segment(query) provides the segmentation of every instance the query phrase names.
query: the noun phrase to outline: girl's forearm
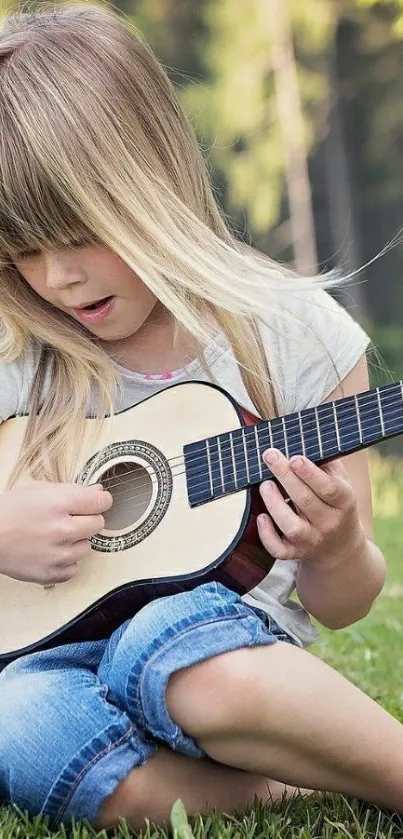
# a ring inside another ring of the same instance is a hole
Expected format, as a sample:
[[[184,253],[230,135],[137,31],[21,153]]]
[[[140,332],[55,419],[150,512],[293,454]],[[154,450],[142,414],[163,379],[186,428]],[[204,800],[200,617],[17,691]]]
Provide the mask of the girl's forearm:
[[[300,562],[296,583],[299,598],[309,613],[325,626],[332,629],[342,628],[355,622],[367,614],[374,600],[382,589],[385,580],[386,564],[383,555],[377,546],[363,535],[355,545],[351,544],[347,553],[324,558],[322,562],[305,559]]]

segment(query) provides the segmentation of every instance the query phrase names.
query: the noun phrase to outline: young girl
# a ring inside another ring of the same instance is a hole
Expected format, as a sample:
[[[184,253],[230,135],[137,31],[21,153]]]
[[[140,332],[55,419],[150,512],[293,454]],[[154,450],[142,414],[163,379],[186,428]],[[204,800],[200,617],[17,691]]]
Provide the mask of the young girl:
[[[217,207],[193,133],[163,69],[132,27],[112,10],[86,4],[8,17],[0,34],[0,224],[2,360],[0,371],[0,416],[30,413],[29,427],[12,485],[0,497],[0,570],[3,575],[44,585],[60,585],[73,578],[90,549],[90,537],[101,530],[113,497],[100,486],[79,486],[74,482],[76,457],[87,415],[102,417],[137,403],[169,384],[194,379],[216,381],[253,414],[266,418],[367,389],[366,334],[314,281],[304,281],[232,237]],[[167,819],[172,802],[180,796],[191,814],[214,806],[229,811],[250,804],[256,793],[265,801],[299,790],[334,790],[403,811],[403,727],[368,697],[304,648],[317,637],[308,613],[330,628],[340,628],[364,617],[382,587],[386,564],[372,540],[370,492],[365,452],[319,468],[307,459],[268,450],[264,457],[285,492],[269,481],[260,486],[267,513],[257,519],[261,543],[277,561],[263,583],[242,599],[219,584],[202,584],[190,592],[155,600],[100,641],[86,640],[22,656],[3,667],[0,677],[0,797],[34,813],[48,813],[52,823],[85,816],[100,828],[114,825],[121,816],[138,828],[146,817],[157,823]],[[296,587],[301,605],[288,598]]]

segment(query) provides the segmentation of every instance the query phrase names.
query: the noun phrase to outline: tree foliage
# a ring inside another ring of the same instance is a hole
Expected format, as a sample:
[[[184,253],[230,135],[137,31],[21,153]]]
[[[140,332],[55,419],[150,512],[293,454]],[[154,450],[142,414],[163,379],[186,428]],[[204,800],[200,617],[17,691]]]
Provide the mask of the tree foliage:
[[[203,18],[210,34],[204,53],[206,81],[189,86],[183,93],[183,100],[192,115],[199,134],[210,143],[213,162],[224,174],[228,184],[227,200],[231,209],[242,207],[254,232],[263,232],[278,221],[283,196],[284,154],[274,92],[271,54],[274,23],[270,18],[270,4],[263,0],[245,0],[235,15],[232,0],[209,0],[205,3]],[[298,57],[298,73],[305,119],[306,146],[309,150],[326,128],[327,83],[323,70],[323,58],[332,29],[330,5],[320,0],[306,0],[303,6],[294,0],[292,7]],[[316,22],[314,31],[308,22],[313,16]]]

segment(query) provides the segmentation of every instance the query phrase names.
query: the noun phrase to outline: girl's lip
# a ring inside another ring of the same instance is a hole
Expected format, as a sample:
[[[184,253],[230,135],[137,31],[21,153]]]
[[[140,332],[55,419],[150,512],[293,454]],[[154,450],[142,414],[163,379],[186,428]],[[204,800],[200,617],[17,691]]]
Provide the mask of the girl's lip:
[[[74,308],[73,310],[77,317],[85,323],[92,323],[90,324],[98,323],[105,319],[109,314],[114,304],[115,297],[111,296],[97,308],[92,309]]]

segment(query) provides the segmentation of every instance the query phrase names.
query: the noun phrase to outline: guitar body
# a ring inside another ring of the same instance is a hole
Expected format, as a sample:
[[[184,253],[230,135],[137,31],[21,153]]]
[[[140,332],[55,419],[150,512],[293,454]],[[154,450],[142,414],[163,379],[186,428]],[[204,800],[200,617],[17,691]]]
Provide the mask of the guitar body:
[[[301,453],[319,465],[403,433],[403,381],[399,381],[284,416],[260,421],[243,411],[222,388],[202,382],[187,382],[168,388],[135,406],[104,420],[100,435],[95,439],[94,420],[87,420],[84,443],[77,453],[77,482],[87,484],[102,483],[113,495],[113,505],[105,516],[105,529],[91,538],[91,548],[72,581],[48,586],[17,581],[0,574],[0,663],[8,662],[19,655],[73,641],[107,637],[113,629],[151,600],[215,580],[242,594],[258,585],[270,570],[274,562],[259,542],[255,516],[265,509],[257,488],[263,480],[277,480],[262,459],[267,447],[278,447],[287,458]],[[0,492],[5,491],[22,445],[27,419],[19,416],[0,425]]]
[[[272,561],[257,545],[248,550],[246,528],[250,522],[251,490],[244,489],[195,507],[189,505],[183,457],[183,445],[242,426],[243,418],[236,403],[221,389],[209,384],[191,382],[170,387],[147,400],[104,421],[100,437],[94,440],[94,420],[87,420],[85,442],[77,456],[77,482],[89,484],[101,482],[114,496],[113,507],[105,514],[105,530],[94,536],[89,554],[79,565],[79,569],[73,580],[48,587],[19,581],[0,574],[0,662],[9,661],[22,654],[76,640],[103,637],[152,599],[190,588],[212,579],[221,581],[241,594],[259,583],[270,569]],[[0,425],[0,492],[4,491],[22,443],[27,417],[16,417]],[[235,549],[246,534],[245,551]]]

